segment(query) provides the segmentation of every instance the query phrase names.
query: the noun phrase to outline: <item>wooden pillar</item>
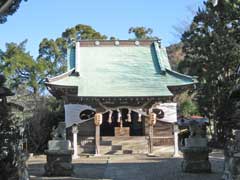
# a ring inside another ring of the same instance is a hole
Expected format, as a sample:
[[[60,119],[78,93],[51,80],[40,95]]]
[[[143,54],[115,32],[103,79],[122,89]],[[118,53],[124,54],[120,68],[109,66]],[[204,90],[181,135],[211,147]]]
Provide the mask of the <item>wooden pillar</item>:
[[[150,113],[148,121],[149,125],[149,136],[148,140],[149,138],[148,147],[148,155],[153,155],[153,127],[156,123],[156,114],[154,113]]]
[[[100,113],[96,113],[94,118],[95,128],[95,156],[99,156],[101,155],[100,152],[100,126],[102,123],[102,114]]]
[[[77,125],[73,125],[72,127],[73,139],[73,148],[74,150],[73,159],[78,159],[79,158],[78,153],[77,140],[78,126]]]

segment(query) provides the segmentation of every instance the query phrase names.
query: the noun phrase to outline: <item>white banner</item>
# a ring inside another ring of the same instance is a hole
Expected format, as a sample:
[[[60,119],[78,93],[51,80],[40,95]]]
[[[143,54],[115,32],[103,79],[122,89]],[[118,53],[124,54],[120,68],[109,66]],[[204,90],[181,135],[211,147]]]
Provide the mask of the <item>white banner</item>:
[[[153,109],[161,109],[164,113],[164,117],[161,119],[158,120],[171,123],[173,123],[177,122],[177,104],[175,103],[157,103],[159,104],[155,104],[153,107]]]
[[[85,119],[87,118],[83,119],[82,120],[80,116],[83,111],[88,110],[92,111],[96,111],[97,110],[91,107],[92,106],[77,104],[66,104],[68,105],[64,105],[65,111],[65,119],[66,127],[69,127],[75,124],[79,124],[87,121],[91,119],[93,118]],[[160,109],[163,111],[164,115],[164,117],[158,120],[166,122],[173,123],[177,122],[177,104],[175,103],[158,103],[153,106],[152,109]],[[143,115],[146,115],[146,113],[139,111],[135,111],[137,112]],[[157,116],[158,118],[158,113]],[[132,110],[134,111],[136,110]]]
[[[90,106],[86,105],[74,104],[66,104],[68,105],[64,105],[65,113],[65,119],[66,127],[69,127],[73,125],[73,124],[77,124],[82,123],[91,119],[90,117],[90,119],[86,119],[84,120],[80,118],[80,115],[83,111],[88,110],[96,111],[95,109]]]

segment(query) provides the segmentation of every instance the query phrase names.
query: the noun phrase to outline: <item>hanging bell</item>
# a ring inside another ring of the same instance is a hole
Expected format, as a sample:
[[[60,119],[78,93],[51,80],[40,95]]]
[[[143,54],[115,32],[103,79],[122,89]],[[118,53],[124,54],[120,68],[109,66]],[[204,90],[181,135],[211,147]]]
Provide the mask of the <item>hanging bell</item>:
[[[109,112],[108,123],[111,124],[112,122],[112,111],[110,110]]]
[[[128,119],[126,120],[129,122],[133,121],[131,119],[131,111],[130,109],[127,115]]]

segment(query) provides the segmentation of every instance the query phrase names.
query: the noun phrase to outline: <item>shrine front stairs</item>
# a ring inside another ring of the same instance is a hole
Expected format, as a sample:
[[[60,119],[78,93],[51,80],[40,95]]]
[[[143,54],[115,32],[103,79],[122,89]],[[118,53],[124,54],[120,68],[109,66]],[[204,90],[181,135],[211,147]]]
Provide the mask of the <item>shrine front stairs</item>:
[[[132,154],[147,154],[148,152],[148,140],[146,136],[130,136],[124,137],[118,136],[120,137],[112,136],[103,136],[101,137],[100,146],[100,151],[101,155],[111,155]],[[78,140],[78,151],[81,157],[81,154],[93,155],[95,152],[95,142],[94,137],[80,137]],[[155,154],[168,153],[173,153],[173,147],[172,145],[168,146],[154,146],[154,152]]]

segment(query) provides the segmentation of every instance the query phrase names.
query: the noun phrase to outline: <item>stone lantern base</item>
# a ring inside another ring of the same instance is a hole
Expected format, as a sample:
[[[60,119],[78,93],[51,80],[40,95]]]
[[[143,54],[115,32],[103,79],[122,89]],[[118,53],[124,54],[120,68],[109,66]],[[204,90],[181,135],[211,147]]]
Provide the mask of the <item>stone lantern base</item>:
[[[207,147],[185,147],[187,148],[182,148],[184,159],[182,163],[182,170],[183,172],[194,173],[210,173],[211,171],[211,165],[208,158],[209,150]]]
[[[45,151],[45,153],[47,157],[47,162],[45,166],[45,174],[48,176],[71,176],[73,172],[72,157],[73,151],[74,150],[69,147],[70,142],[67,140],[50,140],[48,143],[48,150]]]
[[[73,150],[46,150],[45,152],[47,156],[47,163],[45,166],[45,174],[48,176],[71,176],[73,172],[72,158]]]
[[[240,155],[239,153],[235,153],[233,156],[228,159],[227,165],[227,169],[225,169],[224,174],[222,178],[224,180],[240,180]],[[226,164],[225,165],[226,167]]]

